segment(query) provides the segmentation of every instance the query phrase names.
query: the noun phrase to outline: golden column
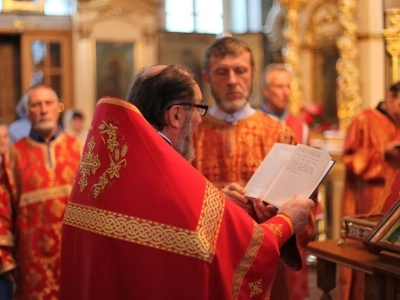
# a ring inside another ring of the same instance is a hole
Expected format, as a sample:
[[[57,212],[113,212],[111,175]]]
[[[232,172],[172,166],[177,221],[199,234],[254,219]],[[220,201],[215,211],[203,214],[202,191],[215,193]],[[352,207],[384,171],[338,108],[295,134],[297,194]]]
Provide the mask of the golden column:
[[[300,59],[300,50],[299,23],[299,12],[307,0],[278,0],[282,7],[286,10],[284,36],[288,45],[282,50],[285,62],[292,73],[291,92],[290,111],[295,114],[297,114],[303,104],[303,99],[301,83]]]
[[[359,110],[361,108],[362,100],[360,94],[358,59],[357,32],[356,16],[357,0],[338,0],[338,5],[340,12],[339,20],[344,32],[337,40],[337,44],[340,54],[340,58],[337,62],[336,67],[338,73],[337,86],[337,97],[338,115],[340,130],[345,132],[351,120]]]
[[[394,83],[400,81],[400,20],[400,8],[392,8],[385,11],[386,15],[386,19],[387,27],[384,31],[385,40],[386,44],[386,51],[390,54],[391,58],[390,83]]]

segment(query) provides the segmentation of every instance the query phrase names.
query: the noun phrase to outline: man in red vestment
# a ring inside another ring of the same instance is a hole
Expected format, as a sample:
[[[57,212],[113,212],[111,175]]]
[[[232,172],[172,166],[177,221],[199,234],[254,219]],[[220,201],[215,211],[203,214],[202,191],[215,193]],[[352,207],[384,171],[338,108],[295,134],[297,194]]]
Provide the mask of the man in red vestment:
[[[304,144],[309,145],[309,127],[300,117],[296,116],[288,111],[288,106],[290,102],[290,93],[292,76],[284,64],[270,64],[264,69],[263,86],[262,92],[266,101],[261,104],[260,109],[273,119],[285,124],[292,129],[298,142]],[[299,250],[302,260],[302,266],[299,271],[295,271],[285,268],[287,279],[290,283],[289,295],[289,299],[294,300],[301,300],[309,298],[307,257],[306,248],[313,232],[310,229],[309,235],[298,241]]]
[[[58,120],[61,106],[54,90],[42,83],[29,89],[27,110],[32,126],[29,136],[23,138],[13,144],[6,154],[0,181],[0,272],[5,274],[11,280],[15,280],[16,286],[15,299],[59,299],[59,292],[61,229],[63,216],[79,161],[82,148],[81,144],[76,138],[66,135],[58,125]]]
[[[126,101],[113,98],[103,98],[98,102],[64,220],[62,243],[61,299],[194,299],[268,299],[279,256],[279,249],[291,235],[306,224],[312,201],[295,198],[280,208],[276,216],[261,224],[257,224],[240,208],[229,200],[186,161],[193,158],[192,131],[201,121],[201,116],[207,112],[207,106],[201,103],[201,92],[193,77],[178,66],[153,66],[140,73],[134,81],[127,98],[138,107]]]
[[[249,100],[252,92],[253,80],[255,70],[254,61],[251,50],[247,44],[233,37],[225,37],[214,42],[206,51],[204,62],[204,78],[210,85],[212,94],[215,101],[209,112],[194,134],[194,142],[196,153],[196,157],[193,164],[203,175],[226,194],[230,199],[243,208],[258,222],[265,220],[264,216],[256,211],[261,209],[262,204],[250,202],[245,196],[244,187],[264,158],[276,142],[296,144],[292,130],[285,125],[272,119],[262,112],[250,107]],[[289,286],[284,265],[280,263],[270,299],[289,299]],[[298,242],[306,246],[313,234],[315,220],[314,215],[310,214],[308,225],[297,236]]]
[[[390,196],[392,185],[395,192],[394,178],[400,167],[400,132],[400,81],[390,87],[383,102],[379,103],[376,108],[365,110],[355,117],[348,129],[343,152],[343,162],[346,168],[346,176],[343,201],[343,215],[351,216],[357,214],[379,213],[383,211],[386,199]],[[359,272],[353,272],[349,269],[343,269],[340,277],[341,289],[341,299],[363,299],[364,292],[363,274]]]

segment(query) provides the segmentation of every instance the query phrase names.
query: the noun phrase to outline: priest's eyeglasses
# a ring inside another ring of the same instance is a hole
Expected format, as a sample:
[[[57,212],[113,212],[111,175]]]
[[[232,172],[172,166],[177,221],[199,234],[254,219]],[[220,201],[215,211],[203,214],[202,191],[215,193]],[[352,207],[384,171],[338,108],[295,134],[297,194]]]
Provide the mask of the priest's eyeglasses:
[[[205,116],[208,110],[208,105],[204,103],[197,104],[193,103],[189,103],[183,102],[185,103],[177,103],[170,106],[168,108],[169,110],[172,106],[177,105],[182,105],[186,106],[195,107],[197,108],[200,115],[201,116]]]

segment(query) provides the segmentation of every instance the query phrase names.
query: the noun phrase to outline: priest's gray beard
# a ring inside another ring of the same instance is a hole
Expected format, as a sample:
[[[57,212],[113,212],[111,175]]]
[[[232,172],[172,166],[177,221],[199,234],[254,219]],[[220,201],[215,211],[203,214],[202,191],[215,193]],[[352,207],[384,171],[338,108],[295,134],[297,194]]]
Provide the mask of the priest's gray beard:
[[[195,155],[195,150],[193,144],[193,137],[192,139],[193,132],[193,128],[190,115],[188,114],[185,119],[177,147],[177,151],[187,160],[190,162],[194,161]]]

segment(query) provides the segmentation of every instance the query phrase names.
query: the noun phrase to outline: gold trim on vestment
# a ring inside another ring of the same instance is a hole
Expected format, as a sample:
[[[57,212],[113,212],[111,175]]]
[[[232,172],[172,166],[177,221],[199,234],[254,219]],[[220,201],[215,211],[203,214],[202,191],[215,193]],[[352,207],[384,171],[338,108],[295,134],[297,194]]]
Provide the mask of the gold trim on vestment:
[[[72,188],[71,184],[65,184],[67,185],[62,185],[60,186],[47,188],[39,189],[29,192],[23,193],[20,200],[19,207],[23,207],[34,203],[43,202],[45,201],[63,197],[69,197]]]
[[[136,106],[129,102],[125,100],[109,97],[104,97],[97,102],[97,105],[104,104],[111,104],[120,106],[131,110],[134,111],[142,116],[141,112],[137,108]]]
[[[252,237],[245,254],[236,269],[234,275],[232,286],[232,295],[233,299],[237,299],[239,294],[240,288],[242,284],[243,279],[252,265],[261,245],[264,233],[263,229],[257,224],[258,223],[253,222],[253,233]],[[251,297],[249,293],[249,298]]]
[[[216,244],[224,209],[225,199],[223,195],[207,181],[203,204],[198,224],[195,231],[193,231],[156,222],[92,207],[71,202],[68,203],[63,223],[102,235],[158,249],[192,257],[203,260],[210,263],[214,257]]]

